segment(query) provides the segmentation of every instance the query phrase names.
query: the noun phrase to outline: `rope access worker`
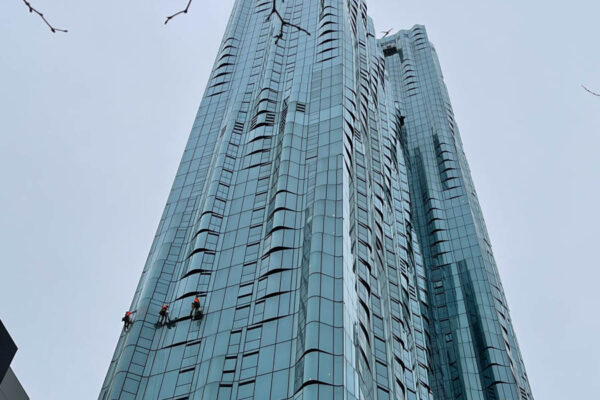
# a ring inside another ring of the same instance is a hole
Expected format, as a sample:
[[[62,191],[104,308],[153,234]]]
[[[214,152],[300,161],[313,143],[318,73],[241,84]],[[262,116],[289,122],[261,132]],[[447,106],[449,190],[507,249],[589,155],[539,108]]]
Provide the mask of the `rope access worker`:
[[[197,294],[191,304],[191,309],[190,316],[193,320],[197,318],[198,314],[202,315],[202,313],[200,304],[200,300]]]
[[[122,319],[122,320],[124,323],[124,330],[127,332],[133,323],[132,318],[133,312],[127,311]]]
[[[169,309],[168,311],[169,306],[168,305],[163,305],[161,308],[160,312],[159,310],[159,318],[158,323],[160,324],[164,324],[169,322]]]

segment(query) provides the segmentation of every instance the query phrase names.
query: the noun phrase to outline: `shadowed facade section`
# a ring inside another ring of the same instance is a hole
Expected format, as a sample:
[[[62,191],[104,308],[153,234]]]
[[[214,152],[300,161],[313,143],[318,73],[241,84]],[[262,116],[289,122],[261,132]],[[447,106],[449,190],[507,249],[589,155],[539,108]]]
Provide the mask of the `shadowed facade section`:
[[[434,397],[440,399],[525,400],[533,398],[510,318],[506,300],[492,252],[491,245],[473,183],[435,49],[429,41],[424,26],[416,26],[410,30],[400,32],[379,41],[385,55],[386,64],[396,101],[400,102],[406,122],[403,128],[404,153],[408,162],[411,197],[413,201],[413,215],[424,256],[430,296],[429,319],[433,322],[430,331],[433,370],[430,375]]]

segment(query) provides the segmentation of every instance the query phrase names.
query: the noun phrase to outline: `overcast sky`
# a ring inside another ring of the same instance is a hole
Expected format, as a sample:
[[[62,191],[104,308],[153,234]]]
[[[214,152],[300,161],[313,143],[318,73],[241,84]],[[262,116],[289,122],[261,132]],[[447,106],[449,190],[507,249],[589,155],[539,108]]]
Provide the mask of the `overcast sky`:
[[[164,26],[163,17],[185,4],[186,0],[153,1],[143,0],[31,0],[56,26],[69,28],[69,34],[51,34],[38,17],[28,13],[21,0],[0,1],[0,316],[20,348],[12,366],[33,400],[94,399],[98,394],[122,326],[120,318],[131,302],[234,0],[195,0],[189,13]],[[550,1],[369,0],[369,10],[378,30],[409,28],[417,23],[426,25],[431,40],[436,46],[490,234],[533,392],[537,400],[592,399],[600,393],[599,238],[600,130],[600,98],[584,92],[581,83],[600,92],[600,2],[593,0]]]

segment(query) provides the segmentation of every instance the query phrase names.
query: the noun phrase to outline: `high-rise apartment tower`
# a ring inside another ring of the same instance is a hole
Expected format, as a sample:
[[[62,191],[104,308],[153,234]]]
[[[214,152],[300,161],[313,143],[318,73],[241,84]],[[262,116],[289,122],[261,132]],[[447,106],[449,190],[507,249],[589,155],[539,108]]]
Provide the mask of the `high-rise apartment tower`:
[[[131,306],[135,312],[132,327],[121,335],[100,395],[100,400],[169,399],[288,399],[533,400],[485,227],[435,51],[421,25],[377,41],[365,0],[237,0],[218,54],[159,227]],[[157,323],[162,305],[169,305],[170,323]],[[192,318],[190,312],[194,298],[200,298],[202,312]]]

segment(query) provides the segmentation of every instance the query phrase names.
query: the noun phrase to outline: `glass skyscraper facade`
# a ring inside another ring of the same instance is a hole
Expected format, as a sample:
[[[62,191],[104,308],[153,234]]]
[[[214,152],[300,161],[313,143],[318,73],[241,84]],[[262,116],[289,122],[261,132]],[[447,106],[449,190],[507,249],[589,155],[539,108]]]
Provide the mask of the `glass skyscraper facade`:
[[[489,241],[434,48],[421,25],[377,41],[365,0],[236,0],[235,5],[132,305],[133,325],[120,336],[99,400],[169,399],[410,399],[533,400],[512,326]],[[169,305],[171,323],[157,324],[161,305]],[[202,317],[190,318],[190,307],[194,298],[200,297]]]

